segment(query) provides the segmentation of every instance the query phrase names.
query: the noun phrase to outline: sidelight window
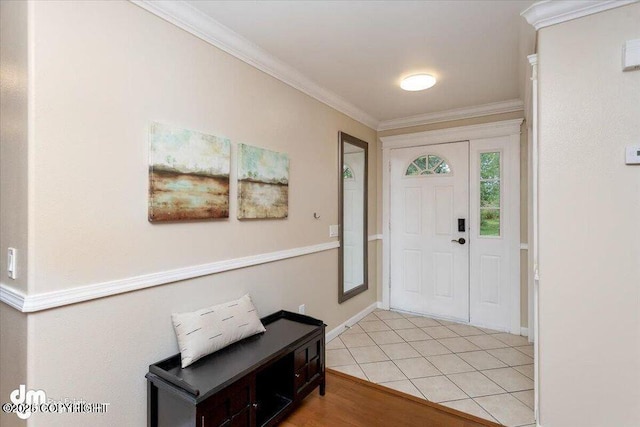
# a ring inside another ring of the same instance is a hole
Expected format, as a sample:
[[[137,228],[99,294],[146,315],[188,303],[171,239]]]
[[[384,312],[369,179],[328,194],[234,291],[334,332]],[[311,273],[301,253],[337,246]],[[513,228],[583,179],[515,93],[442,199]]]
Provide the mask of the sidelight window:
[[[487,152],[480,154],[480,236],[486,236],[499,237],[501,234],[501,152]]]

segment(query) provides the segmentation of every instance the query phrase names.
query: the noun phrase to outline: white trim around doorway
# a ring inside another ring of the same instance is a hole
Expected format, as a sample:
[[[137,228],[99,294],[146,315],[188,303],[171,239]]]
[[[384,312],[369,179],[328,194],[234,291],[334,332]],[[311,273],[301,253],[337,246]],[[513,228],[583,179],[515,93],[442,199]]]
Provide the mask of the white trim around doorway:
[[[468,140],[473,145],[473,140],[505,136],[511,136],[520,135],[520,130],[523,119],[517,119],[483,124],[458,127],[400,135],[381,137],[382,161],[382,249],[382,309],[390,309],[390,228],[390,178],[389,174],[390,156],[392,149],[448,143]],[[510,332],[519,335],[521,331],[520,318],[520,285],[519,280],[514,285],[513,302],[512,300],[513,309],[510,318]],[[519,271],[517,277],[520,278]]]

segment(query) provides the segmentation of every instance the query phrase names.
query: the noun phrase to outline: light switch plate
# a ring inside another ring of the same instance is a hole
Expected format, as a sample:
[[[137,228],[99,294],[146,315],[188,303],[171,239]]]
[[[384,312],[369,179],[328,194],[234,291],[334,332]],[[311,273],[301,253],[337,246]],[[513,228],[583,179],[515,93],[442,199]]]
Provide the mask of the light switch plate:
[[[17,274],[16,273],[16,268],[17,256],[16,249],[14,248],[8,248],[7,259],[7,271],[8,277],[12,279],[16,279]]]
[[[339,237],[339,225],[330,225],[329,233],[329,237]]]
[[[626,152],[626,164],[629,165],[640,165],[640,145],[632,145],[627,147]]]

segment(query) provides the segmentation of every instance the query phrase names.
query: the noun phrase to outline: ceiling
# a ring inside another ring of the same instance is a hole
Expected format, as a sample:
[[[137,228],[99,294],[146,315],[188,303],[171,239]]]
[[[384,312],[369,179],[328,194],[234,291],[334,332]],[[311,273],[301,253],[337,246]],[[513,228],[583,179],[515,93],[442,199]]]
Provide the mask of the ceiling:
[[[215,1],[189,0],[190,4],[298,71],[322,87],[331,91],[380,121],[522,98],[525,83],[526,55],[533,52],[535,32],[519,14],[534,1],[239,1]],[[431,89],[420,92],[405,92],[398,87],[401,77],[419,72],[427,72],[438,77],[438,83]]]

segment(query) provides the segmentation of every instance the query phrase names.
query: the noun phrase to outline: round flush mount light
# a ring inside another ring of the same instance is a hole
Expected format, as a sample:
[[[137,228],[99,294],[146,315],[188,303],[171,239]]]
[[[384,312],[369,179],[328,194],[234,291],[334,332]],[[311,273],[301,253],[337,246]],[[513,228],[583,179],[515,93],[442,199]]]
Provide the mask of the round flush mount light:
[[[436,81],[435,77],[429,74],[416,74],[407,77],[403,79],[400,85],[403,90],[410,91],[419,91],[424,90],[430,88],[435,85]]]

